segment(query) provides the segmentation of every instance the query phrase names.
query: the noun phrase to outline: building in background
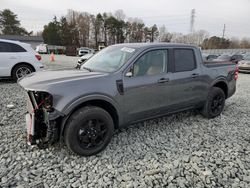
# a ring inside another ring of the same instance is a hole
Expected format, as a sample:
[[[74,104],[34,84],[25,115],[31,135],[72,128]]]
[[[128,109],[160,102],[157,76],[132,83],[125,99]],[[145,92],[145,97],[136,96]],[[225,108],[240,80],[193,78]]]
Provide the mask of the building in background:
[[[43,43],[44,43],[44,41],[42,37],[43,36],[28,36],[12,35],[0,35],[0,39],[13,40],[22,42],[27,43],[31,45],[33,49],[36,49],[37,46]]]

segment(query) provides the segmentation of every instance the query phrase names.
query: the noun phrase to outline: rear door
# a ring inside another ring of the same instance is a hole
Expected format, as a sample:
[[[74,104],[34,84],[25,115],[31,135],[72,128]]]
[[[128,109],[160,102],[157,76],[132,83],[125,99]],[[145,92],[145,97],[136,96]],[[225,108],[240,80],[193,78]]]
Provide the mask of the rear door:
[[[201,75],[200,66],[196,60],[195,50],[192,48],[174,48],[171,52],[173,72],[173,82],[172,91],[175,93],[174,98],[175,103],[174,107],[177,110],[184,108],[187,108],[198,105],[203,101],[205,100],[207,90],[207,86],[203,80]]]
[[[13,53],[11,47],[10,43],[0,41],[0,76],[10,76],[10,74],[11,66],[15,63],[17,58],[15,53]]]
[[[19,55],[25,53],[26,51],[25,49],[18,45],[13,43],[5,42],[0,41],[0,76],[11,76],[11,70],[14,65],[19,61]]]

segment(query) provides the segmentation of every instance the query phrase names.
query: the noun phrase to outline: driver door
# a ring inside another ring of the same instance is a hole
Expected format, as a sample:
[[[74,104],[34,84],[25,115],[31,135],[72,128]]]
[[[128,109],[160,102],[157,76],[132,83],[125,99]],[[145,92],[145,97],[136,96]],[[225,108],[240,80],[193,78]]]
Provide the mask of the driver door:
[[[166,112],[167,108],[170,103],[171,95],[172,95],[170,87],[171,82],[172,78],[171,73],[167,73],[168,61],[168,49],[155,49],[147,52],[140,56],[125,74],[124,81],[124,96],[123,98],[124,108],[123,108],[130,122],[133,122],[138,120],[147,119],[147,118],[157,116]]]

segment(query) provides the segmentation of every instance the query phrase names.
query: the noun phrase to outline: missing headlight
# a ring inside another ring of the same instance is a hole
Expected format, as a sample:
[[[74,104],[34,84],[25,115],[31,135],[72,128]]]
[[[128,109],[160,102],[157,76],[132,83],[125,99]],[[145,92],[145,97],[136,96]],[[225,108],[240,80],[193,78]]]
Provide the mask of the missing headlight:
[[[53,111],[53,96],[50,94],[46,92],[36,92],[34,93],[38,106],[38,108],[44,107],[47,111]]]

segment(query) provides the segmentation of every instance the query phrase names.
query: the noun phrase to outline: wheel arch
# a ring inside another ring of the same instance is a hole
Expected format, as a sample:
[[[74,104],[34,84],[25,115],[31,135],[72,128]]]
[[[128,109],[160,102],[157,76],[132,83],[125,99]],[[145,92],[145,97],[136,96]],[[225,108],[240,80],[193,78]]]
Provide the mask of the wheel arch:
[[[218,80],[214,83],[213,83],[212,87],[217,87],[223,90],[224,94],[225,94],[225,98],[228,98],[228,85],[226,81],[221,79],[219,80]]]
[[[119,128],[119,124],[121,120],[120,118],[121,118],[119,114],[120,114],[119,111],[115,105],[111,102],[102,98],[98,98],[94,99],[93,98],[86,100],[81,100],[81,102],[78,101],[72,108],[72,106],[64,112],[66,112],[66,115],[63,117],[60,128],[60,139],[61,141],[64,133],[65,127],[70,116],[77,110],[85,106],[96,106],[101,108],[105,110],[109,113],[112,118],[114,122],[115,129],[117,129]]]
[[[37,71],[36,70],[34,66],[29,63],[25,62],[20,62],[16,64],[11,68],[10,76],[13,76],[13,72],[16,67],[20,65],[26,65],[31,67],[33,72]]]
[[[13,76],[13,71],[17,66],[22,65],[26,65],[31,67],[33,72],[37,71],[36,70],[35,68],[32,64],[25,62],[20,62],[16,64],[12,67],[11,72],[11,76]]]

